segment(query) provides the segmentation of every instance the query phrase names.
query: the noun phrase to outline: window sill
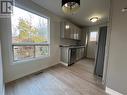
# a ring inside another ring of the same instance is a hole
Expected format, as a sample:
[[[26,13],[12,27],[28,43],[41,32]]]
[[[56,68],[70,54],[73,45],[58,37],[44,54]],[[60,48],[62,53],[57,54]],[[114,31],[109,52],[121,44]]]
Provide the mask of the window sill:
[[[18,61],[13,62],[13,65],[18,64],[23,64],[23,63],[35,61],[45,59],[51,57],[49,56],[44,56],[46,57],[41,57],[28,59],[24,60]]]

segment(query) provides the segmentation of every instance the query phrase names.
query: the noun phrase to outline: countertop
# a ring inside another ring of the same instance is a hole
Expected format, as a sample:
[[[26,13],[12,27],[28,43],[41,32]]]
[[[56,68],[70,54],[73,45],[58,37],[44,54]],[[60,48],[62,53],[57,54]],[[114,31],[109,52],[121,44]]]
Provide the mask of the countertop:
[[[81,45],[60,45],[60,47],[69,48],[85,48],[85,46]]]

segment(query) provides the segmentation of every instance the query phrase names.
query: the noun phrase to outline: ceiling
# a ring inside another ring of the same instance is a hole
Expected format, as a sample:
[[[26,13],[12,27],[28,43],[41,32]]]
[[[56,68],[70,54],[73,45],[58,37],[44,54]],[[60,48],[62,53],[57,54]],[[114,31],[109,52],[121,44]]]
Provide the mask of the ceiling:
[[[76,24],[80,25],[81,26],[90,26],[98,24],[104,23],[108,21],[109,13],[109,0],[80,0],[80,9],[77,13],[72,15],[73,14],[68,15],[64,14],[61,8],[61,0],[31,0],[34,2],[47,9],[53,13],[57,15],[67,19],[71,21]],[[95,23],[90,22],[90,20],[88,20],[92,17],[94,17],[95,16],[99,17],[99,21]]]

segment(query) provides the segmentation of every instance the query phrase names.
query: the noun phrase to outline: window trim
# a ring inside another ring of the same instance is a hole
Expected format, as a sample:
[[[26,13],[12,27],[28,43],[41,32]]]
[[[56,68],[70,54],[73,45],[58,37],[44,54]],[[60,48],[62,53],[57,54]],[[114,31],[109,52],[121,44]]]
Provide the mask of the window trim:
[[[18,63],[29,62],[30,61],[43,59],[49,57],[50,57],[50,17],[46,16],[41,13],[30,9],[21,5],[17,4],[13,7],[17,7],[21,9],[29,12],[36,15],[47,19],[48,21],[48,42],[44,43],[12,43],[12,32],[11,33],[11,47],[12,47],[11,49],[12,53],[11,51],[12,57],[12,61],[14,64]],[[14,51],[13,47],[15,46],[48,46],[48,56],[45,56],[41,57],[43,56],[38,57],[25,59],[16,61],[14,61]],[[12,26],[12,19],[11,20],[11,24]],[[12,30],[13,31],[12,27],[11,28],[11,32]],[[12,18],[12,16],[10,17]]]
[[[27,43],[29,44],[25,43],[12,43],[12,46],[35,46],[33,45],[38,46],[46,46],[50,44],[48,43]]]
[[[22,63],[20,64],[27,62],[29,62],[41,60],[47,58],[51,57],[49,56],[43,56],[45,57],[40,57],[30,58],[22,60],[17,61],[13,61],[13,64],[19,64]]]
[[[20,4],[15,3],[14,7],[17,7],[24,10],[32,13],[45,18],[50,20],[50,17],[45,15],[38,11],[36,11],[32,9],[27,7]]]
[[[19,62],[17,63],[22,62],[29,60],[39,59],[43,58],[50,57],[50,45],[48,44],[12,44],[12,49],[13,61],[14,63]],[[21,60],[16,60],[18,61],[14,60],[14,46],[33,46],[34,48],[34,52],[35,50],[36,45],[37,46],[48,46],[48,55],[47,56],[43,56],[42,58],[42,56],[38,57],[35,56],[35,52],[34,53],[34,57],[32,58],[28,58]]]

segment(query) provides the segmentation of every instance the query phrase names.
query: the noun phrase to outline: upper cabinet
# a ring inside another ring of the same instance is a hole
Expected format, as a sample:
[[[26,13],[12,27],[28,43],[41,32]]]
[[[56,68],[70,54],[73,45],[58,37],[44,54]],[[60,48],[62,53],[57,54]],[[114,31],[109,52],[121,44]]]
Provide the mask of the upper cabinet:
[[[76,40],[81,40],[81,29],[75,25],[69,22],[63,21],[65,22],[61,22],[61,38],[64,38]]]

